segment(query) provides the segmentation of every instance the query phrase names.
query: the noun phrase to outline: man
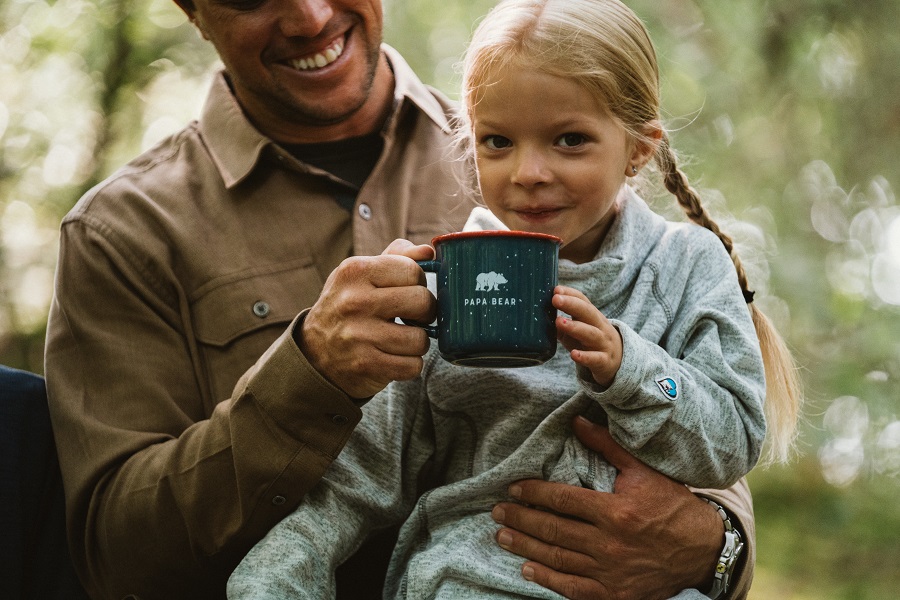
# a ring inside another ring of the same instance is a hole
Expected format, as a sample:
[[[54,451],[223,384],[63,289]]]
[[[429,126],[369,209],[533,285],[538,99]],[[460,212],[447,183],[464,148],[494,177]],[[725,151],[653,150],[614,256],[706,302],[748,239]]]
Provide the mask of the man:
[[[431,257],[430,238],[460,228],[471,208],[461,197],[452,159],[451,102],[419,82],[399,55],[381,44],[383,15],[380,0],[176,0],[204,37],[214,44],[226,68],[215,80],[200,120],[135,160],[84,196],[63,222],[56,291],[49,322],[46,373],[67,498],[69,536],[76,567],[91,595],[98,598],[223,598],[226,577],[252,545],[300,502],[340,451],[361,415],[359,406],[389,382],[417,376],[429,342],[421,329],[397,324],[394,319],[431,320],[434,303],[413,260]],[[689,586],[710,587],[725,535],[719,514],[686,489],[624,455],[603,430],[579,422],[576,431],[622,470],[617,494],[604,495],[544,482],[521,482],[510,493],[523,503],[556,511],[560,516],[510,502],[497,506],[498,543],[527,559],[522,574],[572,597],[655,597]],[[752,538],[752,512],[745,484],[710,495],[739,517],[745,540]],[[380,597],[380,591],[351,570],[338,586],[342,598]],[[734,592],[745,595],[752,571],[746,568]]]

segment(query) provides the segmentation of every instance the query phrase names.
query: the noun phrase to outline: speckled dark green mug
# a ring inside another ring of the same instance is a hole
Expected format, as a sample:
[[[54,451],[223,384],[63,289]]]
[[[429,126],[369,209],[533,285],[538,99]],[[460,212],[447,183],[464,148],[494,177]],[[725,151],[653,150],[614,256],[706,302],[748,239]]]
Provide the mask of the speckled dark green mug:
[[[436,324],[424,327],[430,336],[437,339],[441,356],[453,364],[474,367],[521,367],[539,365],[554,356],[557,346],[555,320],[556,310],[552,305],[553,290],[557,283],[558,259],[561,240],[553,235],[515,231],[479,231],[454,233],[436,237],[431,241],[436,253],[434,261],[418,261],[424,270],[436,273],[438,312]]]

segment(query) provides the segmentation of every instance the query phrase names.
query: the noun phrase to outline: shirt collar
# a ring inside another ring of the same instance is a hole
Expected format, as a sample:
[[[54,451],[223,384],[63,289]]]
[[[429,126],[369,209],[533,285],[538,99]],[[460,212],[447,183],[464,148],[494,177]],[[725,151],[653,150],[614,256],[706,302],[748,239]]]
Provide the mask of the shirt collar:
[[[447,114],[448,100],[444,106],[438,99],[442,94],[431,87],[424,84],[415,74],[400,53],[386,44],[382,44],[382,50],[387,58],[394,74],[395,81],[394,98],[394,109],[388,122],[395,120],[400,112],[398,108],[403,106],[407,100],[413,104],[426,115],[446,133],[451,133],[451,125]]]
[[[219,71],[215,77],[199,119],[199,128],[217,168],[227,188],[233,187],[245,178],[257,163],[263,150],[272,141],[257,130],[246,117],[227,83],[224,71]]]
[[[257,130],[247,118],[229,87],[224,71],[219,71],[215,76],[199,120],[199,129],[207,145],[213,160],[227,188],[231,188],[246,178],[257,164],[264,149],[273,142]],[[394,74],[395,83],[393,107],[385,128],[396,127],[405,106],[412,104],[445,132],[451,132],[450,121],[446,112],[451,103],[439,101],[440,93],[422,83],[399,53],[384,43],[382,47]]]

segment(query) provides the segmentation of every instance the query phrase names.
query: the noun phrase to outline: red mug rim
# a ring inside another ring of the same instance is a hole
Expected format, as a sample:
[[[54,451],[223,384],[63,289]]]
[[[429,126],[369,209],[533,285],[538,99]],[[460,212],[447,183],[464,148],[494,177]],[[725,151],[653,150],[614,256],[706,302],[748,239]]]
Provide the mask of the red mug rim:
[[[551,234],[513,230],[481,230],[479,231],[467,231],[450,233],[437,236],[432,239],[432,246],[442,242],[450,241],[460,239],[479,237],[507,237],[526,238],[541,239],[559,244],[563,241],[558,237]]]

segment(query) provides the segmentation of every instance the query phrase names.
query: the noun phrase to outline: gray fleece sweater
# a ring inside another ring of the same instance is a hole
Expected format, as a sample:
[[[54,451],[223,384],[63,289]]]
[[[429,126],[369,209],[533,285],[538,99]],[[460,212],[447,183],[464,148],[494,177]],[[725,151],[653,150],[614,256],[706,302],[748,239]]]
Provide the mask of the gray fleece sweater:
[[[228,580],[229,599],[333,598],[335,569],[376,529],[403,522],[388,574],[383,597],[415,599],[516,598],[561,598],[557,594],[520,577],[522,559],[499,548],[492,537],[498,528],[489,515],[494,503],[509,499],[505,490],[512,481],[536,477],[610,492],[616,470],[572,436],[569,423],[579,413],[608,423],[613,437],[636,457],[665,474],[695,487],[728,487],[755,466],[766,429],[763,415],[764,379],[759,344],[731,262],[720,241],[711,232],[693,225],[666,222],[629,190],[595,261],[579,265],[560,260],[559,283],[582,290],[619,330],[625,343],[622,365],[611,387],[604,389],[593,383],[588,371],[577,368],[563,347],[544,365],[520,369],[479,369],[454,366],[442,360],[432,346],[419,379],[391,384],[364,407],[364,417],[338,459],[301,505],[253,548]],[[695,590],[685,590],[677,598],[705,598]]]

